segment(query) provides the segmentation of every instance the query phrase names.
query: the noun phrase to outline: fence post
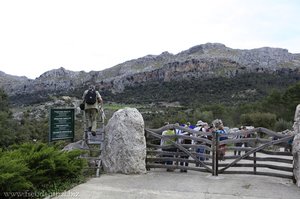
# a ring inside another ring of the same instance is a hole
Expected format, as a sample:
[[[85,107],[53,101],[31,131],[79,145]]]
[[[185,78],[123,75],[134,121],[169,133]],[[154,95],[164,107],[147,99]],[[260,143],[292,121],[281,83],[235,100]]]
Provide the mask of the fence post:
[[[214,176],[218,176],[218,144],[219,146],[218,141],[218,133],[215,131],[213,131],[212,134],[213,134],[212,143],[212,168],[213,166],[212,171],[213,171],[212,175]]]
[[[256,152],[254,152],[253,155],[253,159],[254,163],[253,161],[254,166],[253,164],[254,168],[253,166],[254,171],[253,169],[254,172],[254,175],[256,175],[257,167],[256,163],[257,161],[256,156]],[[258,146],[257,141],[255,141],[255,145],[254,143],[255,148]]]
[[[257,167],[256,166],[256,152],[253,153],[254,167],[254,174],[256,174]]]

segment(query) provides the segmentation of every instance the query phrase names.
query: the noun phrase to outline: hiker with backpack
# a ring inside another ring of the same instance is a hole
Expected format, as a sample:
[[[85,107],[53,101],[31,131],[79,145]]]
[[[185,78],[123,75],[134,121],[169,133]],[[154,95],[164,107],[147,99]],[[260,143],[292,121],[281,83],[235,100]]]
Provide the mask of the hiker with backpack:
[[[88,90],[85,90],[83,94],[84,105],[84,109],[86,118],[88,121],[88,130],[93,134],[91,135],[96,136],[97,120],[97,114],[99,111],[101,104],[102,106],[103,101],[99,92],[97,91],[96,90],[94,85],[90,85]]]

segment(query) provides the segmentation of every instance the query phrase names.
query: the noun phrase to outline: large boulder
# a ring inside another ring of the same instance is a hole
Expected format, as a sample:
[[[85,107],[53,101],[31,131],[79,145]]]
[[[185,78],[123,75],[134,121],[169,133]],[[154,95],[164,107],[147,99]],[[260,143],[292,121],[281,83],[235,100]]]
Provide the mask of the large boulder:
[[[299,134],[300,132],[300,128],[299,130],[300,126],[300,104],[298,105],[297,105],[294,118],[294,122],[293,129],[295,133],[295,134]]]
[[[102,153],[101,156],[103,164],[104,171],[111,173],[120,173],[129,174],[146,173],[146,166],[145,162],[146,156],[146,142],[144,134],[144,121],[142,116],[137,109],[133,108],[125,108],[115,112],[105,128],[105,135]]]
[[[294,177],[296,181],[297,186],[300,187],[300,134],[296,134],[294,138],[293,145],[293,161],[294,167],[293,169]]]
[[[293,147],[292,151],[293,155],[293,162],[294,166],[293,170],[295,179],[298,187],[300,187],[300,131],[300,103],[296,108],[295,114],[294,121],[293,129],[295,134],[296,134],[293,141]]]

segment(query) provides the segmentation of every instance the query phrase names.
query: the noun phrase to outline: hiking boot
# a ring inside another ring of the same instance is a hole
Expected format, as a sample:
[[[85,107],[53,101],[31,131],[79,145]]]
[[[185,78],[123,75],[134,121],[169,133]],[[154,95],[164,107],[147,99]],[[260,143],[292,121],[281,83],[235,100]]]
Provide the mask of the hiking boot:
[[[94,136],[96,136],[96,132],[94,131],[93,131],[90,133]]]

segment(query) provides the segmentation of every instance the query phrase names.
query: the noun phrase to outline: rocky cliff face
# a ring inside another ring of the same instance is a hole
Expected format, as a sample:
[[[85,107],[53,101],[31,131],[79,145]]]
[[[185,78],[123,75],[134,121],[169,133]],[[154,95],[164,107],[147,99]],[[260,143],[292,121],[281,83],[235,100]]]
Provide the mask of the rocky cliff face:
[[[34,80],[23,77],[11,76],[3,73],[0,76],[0,88],[4,89],[14,103],[20,104],[24,104],[36,103],[47,100],[49,96],[56,95],[60,95],[65,93],[69,93],[75,90],[75,89],[91,80],[88,74],[84,72],[75,72],[67,70],[63,68],[59,68],[44,73],[39,77]]]
[[[0,88],[4,89],[9,95],[14,95],[16,91],[20,91],[24,90],[24,86],[27,84],[29,84],[33,83],[33,80],[29,79],[25,77],[14,76],[6,74],[0,71]]]
[[[7,75],[1,71],[0,76],[0,85],[16,103],[31,103],[38,102],[39,99],[45,99],[51,95],[62,95],[68,93],[73,93],[77,90],[82,90],[90,83],[96,84],[102,91],[107,90],[114,92],[122,92],[126,86],[134,86],[155,81],[165,81],[163,82],[186,80],[199,78],[203,79],[221,76],[226,77],[233,77],[239,74],[252,72],[259,73],[272,73],[276,74],[285,73],[295,73],[299,74],[300,62],[300,55],[290,53],[285,49],[267,47],[249,50],[241,50],[229,48],[222,44],[214,43],[209,43],[196,46],[175,55],[165,52],[159,55],[150,55],[123,63],[102,71],[92,71],[88,73],[82,71],[78,72],[71,71],[61,68],[46,72],[34,80],[28,79],[25,77],[19,77]]]
[[[168,59],[161,59],[160,66],[152,67],[151,63],[148,63],[148,67],[139,70],[139,72],[133,73],[121,73],[117,76],[108,80],[96,81],[100,88],[105,89],[110,89],[116,92],[122,92],[126,86],[133,86],[149,82],[158,81],[163,81],[167,82],[201,78],[202,79],[214,78],[219,76],[226,77],[233,77],[239,74],[255,72],[256,73],[274,73],[278,74],[283,73],[299,73],[300,63],[300,56],[291,54],[285,49],[267,47],[250,50],[243,50],[231,49],[222,44],[213,44],[210,43],[193,47],[176,55],[165,53],[165,55],[168,55]]]

